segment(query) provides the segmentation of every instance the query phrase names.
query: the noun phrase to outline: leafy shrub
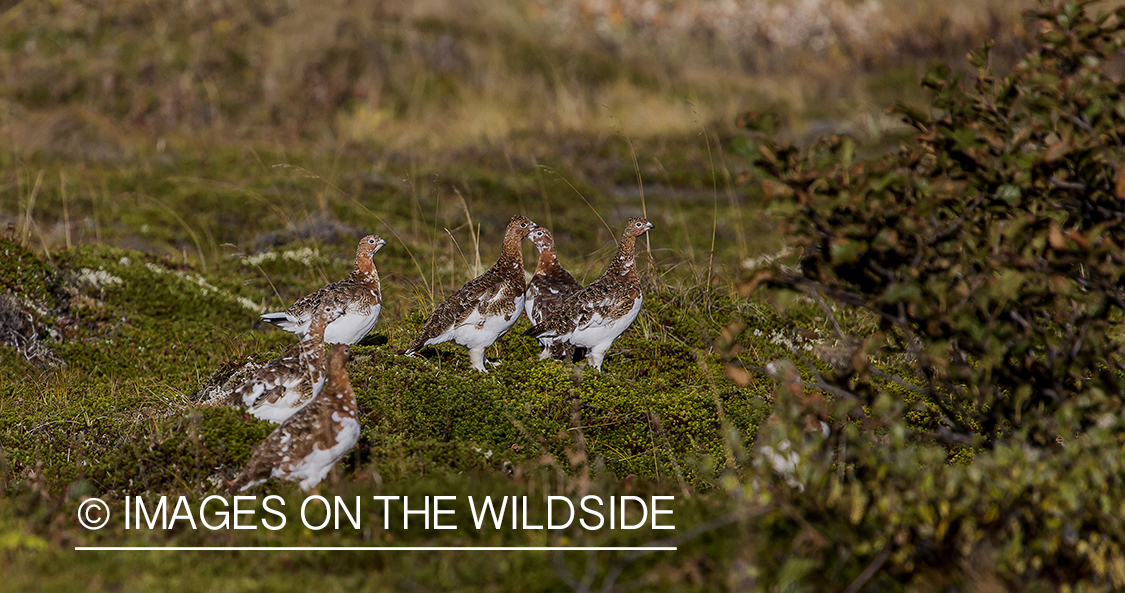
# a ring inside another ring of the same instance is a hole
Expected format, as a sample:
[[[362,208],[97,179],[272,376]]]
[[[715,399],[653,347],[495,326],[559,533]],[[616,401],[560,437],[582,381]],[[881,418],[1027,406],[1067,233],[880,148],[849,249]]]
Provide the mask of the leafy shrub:
[[[1038,44],[1004,77],[988,71],[988,46],[969,55],[978,74],[962,78],[939,66],[922,81],[933,93],[931,111],[895,108],[919,133],[893,154],[856,162],[851,140],[832,136],[804,151],[758,138],[756,161],[765,191],[800,255],[797,268],[777,266],[758,272],[747,285],[802,292],[831,316],[834,304],[869,311],[877,325],[867,336],[840,335],[853,352],[831,372],[778,363],[771,367],[781,382],[772,419],[757,434],[758,465],[751,472],[759,501],[769,506],[753,524],[766,536],[755,552],[765,578],[777,584],[847,585],[940,589],[966,582],[1012,589],[1119,589],[1125,586],[1125,544],[1122,398],[1125,386],[1121,341],[1125,179],[1122,138],[1125,128],[1125,84],[1113,74],[1113,63],[1125,40],[1125,8],[1095,16],[1084,1],[1040,8]]]
[[[1094,18],[1074,3],[1036,13],[1044,25],[1040,47],[1025,57],[1008,76],[998,78],[987,72],[988,47],[970,55],[980,74],[961,80],[942,66],[926,77],[922,84],[934,92],[932,114],[898,105],[897,109],[919,132],[914,141],[882,159],[852,163],[852,142],[835,136],[804,152],[763,144],[758,163],[778,180],[767,182],[777,208],[787,212],[788,231],[803,254],[798,271],[780,271],[770,282],[810,290],[876,314],[887,344],[916,352],[917,377],[910,378],[940,409],[940,417],[929,432],[951,442],[1029,437],[1041,444],[1090,426],[1118,410],[1125,383],[1118,330],[1125,302],[1122,290],[1125,180],[1121,139],[1125,131],[1124,85],[1109,75],[1107,64],[1122,45],[1125,9]],[[862,364],[838,383],[855,394],[872,394],[881,390]]]

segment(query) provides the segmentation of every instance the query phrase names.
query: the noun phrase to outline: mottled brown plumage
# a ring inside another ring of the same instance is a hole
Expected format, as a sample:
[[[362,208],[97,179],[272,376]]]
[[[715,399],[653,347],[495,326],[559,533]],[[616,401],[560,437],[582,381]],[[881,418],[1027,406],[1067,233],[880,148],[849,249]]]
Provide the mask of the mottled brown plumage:
[[[248,413],[258,418],[280,423],[311,400],[321,389],[325,381],[324,345],[323,336],[326,327],[340,316],[341,310],[337,304],[322,304],[313,314],[309,330],[295,346],[281,356],[270,361],[256,370],[252,376],[230,392],[225,401],[220,403],[245,407]]]
[[[481,275],[463,286],[435,308],[420,329],[418,336],[405,353],[410,355],[427,346],[450,341],[469,349],[471,366],[476,370],[485,371],[483,355],[485,349],[514,325],[523,309],[525,286],[521,247],[521,240],[537,227],[531,220],[517,215],[510,220],[505,233],[501,257],[495,264]]]
[[[549,230],[543,228],[539,228],[529,233],[529,238],[539,251],[539,258],[535,273],[527,288],[524,307],[529,321],[534,325],[541,322],[561,306],[567,297],[583,288],[559,263],[553,238]],[[569,360],[573,354],[573,347],[562,342],[552,349],[553,338],[540,336],[539,340],[544,348],[539,357],[541,361],[552,356],[558,359]]]
[[[275,429],[258,447],[240,474],[230,485],[233,491],[244,490],[273,478],[300,483],[301,488],[307,491],[316,486],[332,468],[357,442],[360,430],[357,413],[357,403],[345,366],[351,351],[344,345],[334,345],[327,356],[327,382],[315,399]]]
[[[587,358],[591,366],[599,370],[604,356],[612,343],[633,321],[639,313],[642,300],[641,288],[635,265],[635,240],[654,226],[644,218],[634,217],[628,221],[616,253],[606,272],[591,284],[567,298],[560,307],[540,323],[528,330],[525,335],[552,338],[560,342],[587,349]]]
[[[381,308],[381,288],[379,275],[371,257],[387,242],[375,235],[369,235],[360,240],[357,249],[352,272],[344,279],[327,285],[316,291],[299,299],[287,311],[263,314],[261,319],[301,336],[307,333],[313,312],[321,303],[333,303],[345,311],[341,317],[329,325],[325,332],[325,343],[356,343],[363,339],[377,321]]]

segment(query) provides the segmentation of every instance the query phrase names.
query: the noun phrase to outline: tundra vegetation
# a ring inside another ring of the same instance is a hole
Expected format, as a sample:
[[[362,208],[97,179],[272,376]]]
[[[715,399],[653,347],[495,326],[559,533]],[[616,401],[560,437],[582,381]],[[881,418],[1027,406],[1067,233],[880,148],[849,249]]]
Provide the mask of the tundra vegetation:
[[[1023,17],[1014,4],[860,2],[603,3],[453,2],[79,3],[0,2],[0,236],[0,542],[5,586],[17,590],[465,589],[470,590],[1117,590],[1125,587],[1122,244],[1125,9],[1099,3],[1044,3]],[[348,272],[356,240],[372,232],[390,242],[374,257],[383,280],[383,317],[348,364],[364,427],[358,444],[317,490],[326,497],[455,495],[456,530],[384,527],[380,506],[364,503],[363,529],[305,530],[297,517],[304,495],[295,485],[271,483],[253,492],[281,496],[288,525],[282,530],[122,529],[84,530],[76,520],[84,496],[102,497],[120,514],[126,496],[199,503],[219,492],[273,427],[233,409],[196,406],[198,390],[288,349],[294,339],[256,318]],[[421,359],[399,356],[433,304],[496,259],[503,225],[518,212],[553,230],[562,263],[583,283],[602,273],[624,219],[643,214],[657,226],[637,250],[646,303],[634,326],[613,345],[602,371],[540,360],[525,319],[486,354],[502,363],[488,374],[470,372],[463,351],[440,345]],[[674,496],[674,530],[475,529],[466,499],[487,496]],[[676,552],[74,552],[76,546],[633,546],[676,545]],[[731,29],[732,17],[757,25]]]

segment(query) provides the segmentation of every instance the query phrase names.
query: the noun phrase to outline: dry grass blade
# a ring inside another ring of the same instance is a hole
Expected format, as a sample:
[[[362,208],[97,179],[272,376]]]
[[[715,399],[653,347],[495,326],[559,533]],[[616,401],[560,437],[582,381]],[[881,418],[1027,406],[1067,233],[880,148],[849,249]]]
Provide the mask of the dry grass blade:
[[[533,155],[532,160],[536,174],[536,178],[540,191],[548,229],[554,231],[553,219],[549,201],[542,175],[542,171],[537,159]]]
[[[352,196],[348,195],[348,199],[378,221],[392,233],[406,251],[408,256],[413,263],[423,281],[426,282],[425,274],[418,261],[415,257],[407,242],[402,238],[392,225],[388,224],[382,217],[372,211]],[[432,304],[434,293],[433,284],[427,283],[425,287],[428,296]]]
[[[556,171],[548,167],[540,165],[539,167],[554,173],[568,185],[582,200],[597,217],[599,220],[607,230],[616,243],[616,235],[611,227],[606,222],[600,214],[585,197],[571,182]]]
[[[154,202],[160,206],[176,219],[189,235],[195,245],[199,256],[201,269],[205,272],[207,271],[207,260],[201,243],[196,233],[176,211],[159,199],[152,196],[141,194],[146,198]]]
[[[635,172],[642,206],[642,215],[648,220],[646,197],[645,197],[643,181],[639,164],[633,144],[629,137],[622,135],[628,146]],[[645,232],[646,252],[650,270],[654,264],[651,247],[650,235]]]
[[[471,277],[474,278],[480,275],[483,270],[481,257],[479,236],[480,232],[480,224],[474,225],[471,213],[466,200],[462,194],[458,189],[454,188],[454,193],[457,195],[466,218],[470,233],[470,237],[473,241],[474,255],[475,259],[471,266]],[[446,228],[447,233],[451,232]]]
[[[32,223],[32,215],[37,196],[41,188],[44,175],[44,171],[40,170],[37,176],[32,190],[28,198],[23,219],[17,235],[21,244],[26,247],[29,239]]]
[[[72,248],[71,231],[71,227],[69,215],[67,188],[67,180],[65,171],[60,171],[60,187],[63,209],[65,244],[68,250]]]
[[[712,154],[709,136],[705,128],[702,131],[704,136],[711,170],[713,189],[713,223],[707,273],[707,279],[706,286],[710,287],[713,275],[713,266],[717,228],[718,213],[717,198],[717,181],[714,162]]]

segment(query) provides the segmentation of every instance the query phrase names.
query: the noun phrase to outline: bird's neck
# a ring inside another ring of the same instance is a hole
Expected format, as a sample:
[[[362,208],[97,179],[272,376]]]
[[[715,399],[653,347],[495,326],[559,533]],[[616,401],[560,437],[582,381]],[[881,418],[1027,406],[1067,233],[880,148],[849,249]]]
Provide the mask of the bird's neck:
[[[624,276],[631,280],[637,280],[637,276],[635,260],[635,246],[636,236],[627,235],[622,237],[617,250],[607,272],[607,275],[618,277]]]
[[[343,394],[345,401],[350,400],[354,401],[355,397],[351,387],[349,379],[346,373],[329,373],[322,393]]]
[[[554,249],[545,249],[539,253],[539,258],[535,273],[538,275],[546,274],[559,266],[556,253]]]
[[[505,237],[501,255],[496,265],[502,270],[508,273],[514,274],[518,272],[520,277],[523,278],[523,264],[521,248],[521,236],[514,234]]]
[[[355,410],[355,396],[351,386],[349,377],[344,367],[344,364],[337,359],[330,358],[328,365],[326,382],[322,393],[329,394],[343,394],[342,403],[350,404],[352,409]]]
[[[353,281],[360,281],[379,284],[379,275],[370,255],[371,254],[359,254],[356,258],[352,271],[350,275]]]

